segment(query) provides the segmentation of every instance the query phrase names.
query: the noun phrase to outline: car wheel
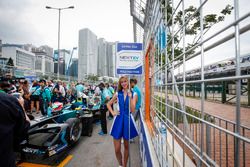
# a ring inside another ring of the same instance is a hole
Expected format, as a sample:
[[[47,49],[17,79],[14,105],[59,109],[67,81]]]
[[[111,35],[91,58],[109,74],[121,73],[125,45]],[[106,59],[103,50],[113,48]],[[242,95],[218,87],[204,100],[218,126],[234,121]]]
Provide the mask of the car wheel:
[[[80,138],[82,130],[82,121],[81,123],[80,119],[74,118],[70,118],[66,120],[66,123],[69,125],[67,129],[67,137],[69,144],[72,144],[78,141]]]

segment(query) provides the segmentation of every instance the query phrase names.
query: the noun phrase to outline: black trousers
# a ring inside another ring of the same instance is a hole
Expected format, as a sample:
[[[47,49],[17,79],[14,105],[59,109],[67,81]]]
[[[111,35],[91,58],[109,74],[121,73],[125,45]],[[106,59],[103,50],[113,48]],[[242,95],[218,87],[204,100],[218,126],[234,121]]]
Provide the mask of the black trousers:
[[[49,102],[45,101],[41,99],[40,100],[40,107],[42,115],[47,115],[47,111],[49,106]]]
[[[136,122],[137,120],[140,116],[140,109],[137,110],[131,114],[135,117],[134,118]]]
[[[106,115],[107,109],[106,105],[102,105],[100,109],[101,114],[100,118],[101,120],[101,127],[104,134],[107,134],[107,124]]]
[[[109,110],[109,117],[113,118],[113,116],[111,112]],[[111,107],[113,111],[113,103],[111,106]]]

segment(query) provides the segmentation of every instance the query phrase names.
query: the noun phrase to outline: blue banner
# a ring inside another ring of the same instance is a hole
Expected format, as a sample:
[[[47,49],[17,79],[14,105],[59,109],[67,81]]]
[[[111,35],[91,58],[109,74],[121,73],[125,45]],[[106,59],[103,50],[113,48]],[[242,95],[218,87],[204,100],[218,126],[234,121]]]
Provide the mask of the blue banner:
[[[139,67],[135,69],[117,69],[117,74],[124,74],[137,75],[142,74],[142,66]]]
[[[142,44],[140,43],[117,43],[117,47],[116,64],[116,72],[117,74],[130,75],[141,75],[142,73],[143,58],[142,53]]]
[[[135,50],[142,51],[142,43],[118,43],[117,46],[117,52],[124,50]]]

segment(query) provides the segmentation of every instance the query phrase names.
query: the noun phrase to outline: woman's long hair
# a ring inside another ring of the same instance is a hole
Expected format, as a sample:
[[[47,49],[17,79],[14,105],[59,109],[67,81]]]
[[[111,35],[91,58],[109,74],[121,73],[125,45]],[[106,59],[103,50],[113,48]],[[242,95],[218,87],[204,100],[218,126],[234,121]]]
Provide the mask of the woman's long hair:
[[[122,91],[123,87],[121,86],[121,82],[124,78],[126,80],[129,85],[128,80],[129,79],[125,76],[121,76],[123,77],[120,77],[118,84],[118,91]]]

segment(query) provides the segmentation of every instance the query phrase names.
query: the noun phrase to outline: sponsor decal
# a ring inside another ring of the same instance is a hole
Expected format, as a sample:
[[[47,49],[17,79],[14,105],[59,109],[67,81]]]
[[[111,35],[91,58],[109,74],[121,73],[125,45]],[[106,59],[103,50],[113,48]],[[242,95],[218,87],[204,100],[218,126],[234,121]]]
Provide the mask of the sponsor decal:
[[[138,56],[134,55],[136,56],[130,55],[125,55],[127,56],[121,55],[120,56],[120,61],[137,61],[135,62],[139,61],[139,56]]]
[[[27,147],[22,149],[24,151],[22,152],[33,154],[44,154],[45,152],[44,151],[40,151],[39,149],[30,148]]]
[[[56,152],[55,150],[51,150],[53,151],[49,151],[49,156],[51,156],[57,153]]]

